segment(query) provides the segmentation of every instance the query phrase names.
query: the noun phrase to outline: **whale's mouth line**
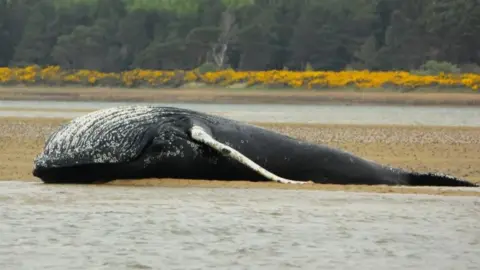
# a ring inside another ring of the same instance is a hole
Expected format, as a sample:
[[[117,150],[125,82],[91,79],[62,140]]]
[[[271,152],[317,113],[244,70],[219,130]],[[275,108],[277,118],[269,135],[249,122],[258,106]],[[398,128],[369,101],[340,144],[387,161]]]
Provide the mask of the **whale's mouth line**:
[[[142,133],[140,141],[143,146],[136,154],[126,159],[117,159],[113,162],[112,159],[105,159],[105,161],[99,162],[95,162],[93,158],[88,153],[88,151],[84,151],[71,155],[74,156],[80,153],[86,154],[87,158],[80,159],[77,157],[68,159],[76,161],[66,166],[61,162],[65,160],[65,156],[59,155],[55,158],[43,154],[36,157],[34,162],[33,175],[41,179],[47,175],[52,175],[57,180],[51,181],[57,183],[72,183],[66,179],[64,180],[59,177],[55,176],[55,171],[61,171],[76,170],[80,171],[84,168],[97,168],[95,171],[113,171],[106,177],[98,175],[94,171],[91,181],[86,177],[81,177],[80,183],[92,183],[96,182],[105,183],[120,179],[129,178],[136,178],[136,175],[142,175],[142,173],[137,171],[125,171],[121,169],[131,167],[130,165],[144,161],[145,157],[148,153],[149,149],[154,145],[156,129],[149,129]],[[171,136],[177,136],[184,139],[189,139],[187,134],[172,132]],[[148,174],[143,176],[146,178],[150,177]],[[129,175],[131,177],[126,177],[125,175]]]

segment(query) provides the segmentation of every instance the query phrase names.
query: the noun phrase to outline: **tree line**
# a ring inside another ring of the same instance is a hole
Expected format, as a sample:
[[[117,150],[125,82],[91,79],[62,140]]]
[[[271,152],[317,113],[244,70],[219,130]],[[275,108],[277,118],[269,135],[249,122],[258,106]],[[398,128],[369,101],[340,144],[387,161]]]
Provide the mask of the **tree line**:
[[[447,62],[464,67],[477,67],[480,63],[480,1],[476,0],[200,0],[0,0],[0,66],[58,65],[66,69],[91,69],[107,72],[115,72],[137,68],[169,70],[178,69],[192,69],[209,63],[215,67],[228,67],[238,70],[265,70],[278,69],[303,70],[307,68],[317,70],[367,69],[372,70],[410,70],[417,69],[430,60]]]

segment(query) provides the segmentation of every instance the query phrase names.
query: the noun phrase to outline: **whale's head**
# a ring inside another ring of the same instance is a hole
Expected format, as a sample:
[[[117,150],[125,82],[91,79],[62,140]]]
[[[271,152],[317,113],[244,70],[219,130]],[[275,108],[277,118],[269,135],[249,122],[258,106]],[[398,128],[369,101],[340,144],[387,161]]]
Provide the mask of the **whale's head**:
[[[47,140],[42,152],[34,160],[33,175],[45,182],[93,182],[117,178],[139,177],[135,173],[149,174],[145,167],[162,158],[183,155],[183,144],[178,144],[179,141],[188,142],[188,117],[172,109],[161,107],[136,105],[138,106],[122,106],[96,111],[74,119],[53,132]],[[126,166],[130,166],[128,170],[124,170]],[[138,167],[136,171],[132,166]]]

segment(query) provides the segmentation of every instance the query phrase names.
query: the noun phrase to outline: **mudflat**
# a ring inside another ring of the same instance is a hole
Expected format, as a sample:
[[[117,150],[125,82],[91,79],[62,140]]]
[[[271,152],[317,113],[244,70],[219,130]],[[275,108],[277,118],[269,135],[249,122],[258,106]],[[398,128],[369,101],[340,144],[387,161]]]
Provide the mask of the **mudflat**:
[[[288,89],[236,89],[203,87],[199,88],[169,88],[161,89],[89,87],[29,87],[15,86],[7,87],[0,87],[0,100],[49,100],[68,101],[72,100],[79,101],[110,101],[125,102],[129,101],[142,102],[176,102],[249,104],[253,103],[274,104],[364,104],[387,105],[411,105],[434,106],[480,106],[480,91],[450,89],[445,90],[427,89],[408,92],[402,92],[383,89],[372,89],[359,91],[358,89],[320,90]]]
[[[405,126],[353,125],[284,124],[256,123],[259,125],[301,139],[317,143],[321,143],[345,149],[366,158],[382,163],[418,171],[436,171],[454,175],[480,184],[480,128],[468,127],[427,127]],[[68,119],[0,118],[0,176],[0,180],[11,180],[40,181],[31,175],[34,157],[40,153],[48,135]],[[480,196],[480,191],[464,191],[448,189],[375,186],[352,186],[311,184],[301,185],[286,185],[268,182],[264,183],[254,183],[246,181],[233,182],[166,179],[151,179],[147,180],[125,180],[112,182],[113,185],[147,185],[178,187],[186,186],[207,187],[268,188],[347,191],[438,194],[445,195],[467,195]]]

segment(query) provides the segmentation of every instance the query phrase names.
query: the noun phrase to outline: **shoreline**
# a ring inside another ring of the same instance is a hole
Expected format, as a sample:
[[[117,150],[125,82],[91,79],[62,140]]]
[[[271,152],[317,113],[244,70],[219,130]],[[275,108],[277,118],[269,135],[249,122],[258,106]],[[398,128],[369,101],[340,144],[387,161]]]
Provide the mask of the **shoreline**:
[[[480,189],[476,188],[469,190],[466,188],[444,187],[422,187],[410,186],[364,185],[346,185],[324,184],[310,184],[296,185],[282,184],[274,182],[229,181],[209,180],[175,179],[166,178],[164,179],[151,179],[129,180],[118,180],[103,184],[100,186],[116,186],[123,187],[127,186],[140,187],[147,187],[188,188],[220,188],[243,189],[263,189],[284,190],[307,191],[349,192],[379,194],[417,194],[428,195],[451,196],[469,196],[480,197]]]
[[[44,101],[91,101],[114,102],[154,102],[177,103],[205,103],[228,104],[268,104],[321,105],[391,105],[414,106],[458,106],[465,107],[480,106],[480,92],[446,92],[442,91],[432,92],[408,92],[404,93],[387,91],[367,91],[359,92],[347,90],[328,91],[293,89],[281,89],[277,90],[253,89],[205,88],[168,88],[163,89],[88,87],[25,87],[15,86],[9,87],[1,86],[0,91],[0,100],[23,101],[29,100]]]

